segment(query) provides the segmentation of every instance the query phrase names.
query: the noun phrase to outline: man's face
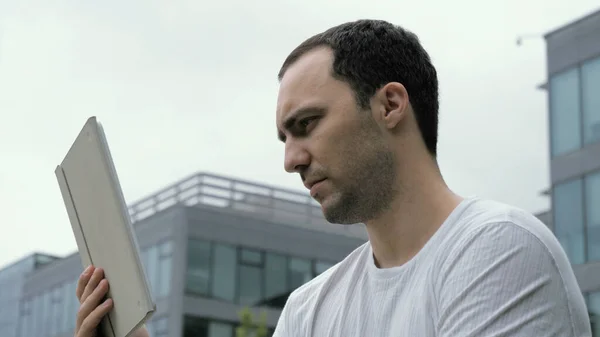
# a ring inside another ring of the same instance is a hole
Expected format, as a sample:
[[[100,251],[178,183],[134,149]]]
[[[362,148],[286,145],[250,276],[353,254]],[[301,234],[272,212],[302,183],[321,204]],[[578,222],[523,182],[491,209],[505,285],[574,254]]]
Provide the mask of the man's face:
[[[289,67],[281,81],[277,105],[276,117],[279,137],[285,144],[285,159],[284,164],[286,171],[299,174],[312,197],[320,203],[326,219],[333,223],[350,224],[367,221],[377,216],[391,203],[394,178],[394,157],[385,142],[381,129],[372,117],[371,112],[358,107],[353,92],[347,83],[336,79],[331,76],[333,56],[329,49],[319,48],[307,53]]]

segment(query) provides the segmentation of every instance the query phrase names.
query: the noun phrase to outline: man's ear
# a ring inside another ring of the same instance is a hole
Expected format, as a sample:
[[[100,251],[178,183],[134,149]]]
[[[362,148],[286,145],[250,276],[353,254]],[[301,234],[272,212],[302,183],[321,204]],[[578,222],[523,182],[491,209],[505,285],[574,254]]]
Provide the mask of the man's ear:
[[[377,120],[381,121],[386,128],[393,129],[404,119],[407,113],[409,105],[409,98],[405,87],[401,84],[397,82],[390,82],[378,90],[375,95],[376,110],[375,108],[373,112],[378,116],[374,116]]]

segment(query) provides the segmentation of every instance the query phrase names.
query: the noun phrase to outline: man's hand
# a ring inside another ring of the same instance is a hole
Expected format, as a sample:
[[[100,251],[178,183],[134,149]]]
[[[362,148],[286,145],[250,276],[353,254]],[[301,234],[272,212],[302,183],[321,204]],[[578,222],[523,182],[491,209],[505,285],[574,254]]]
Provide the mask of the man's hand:
[[[113,307],[112,299],[103,300],[108,291],[109,286],[102,269],[89,266],[81,275],[78,281],[76,291],[76,295],[80,303],[80,306],[78,311],[76,320],[75,337],[93,337],[97,336],[98,327],[102,319]],[[147,330],[143,327],[133,333],[131,337],[149,337]]]

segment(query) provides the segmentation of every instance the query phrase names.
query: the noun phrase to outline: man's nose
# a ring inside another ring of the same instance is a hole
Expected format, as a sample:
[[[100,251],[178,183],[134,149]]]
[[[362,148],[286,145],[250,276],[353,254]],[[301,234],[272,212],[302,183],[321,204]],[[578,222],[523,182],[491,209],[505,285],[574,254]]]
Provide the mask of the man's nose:
[[[310,164],[310,156],[308,152],[302,147],[296,144],[290,142],[286,143],[284,165],[285,170],[290,173],[299,173],[306,169]]]

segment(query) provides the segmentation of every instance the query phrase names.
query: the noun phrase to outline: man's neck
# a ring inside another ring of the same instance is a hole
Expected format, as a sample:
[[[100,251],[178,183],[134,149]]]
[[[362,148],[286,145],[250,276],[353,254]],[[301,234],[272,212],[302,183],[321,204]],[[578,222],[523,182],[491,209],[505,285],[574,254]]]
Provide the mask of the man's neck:
[[[376,263],[379,268],[388,268],[402,265],[414,257],[423,247],[462,200],[447,187],[438,173],[421,171],[415,179],[410,179],[411,184],[404,184],[399,194],[386,212],[376,219],[367,222],[366,226]]]

